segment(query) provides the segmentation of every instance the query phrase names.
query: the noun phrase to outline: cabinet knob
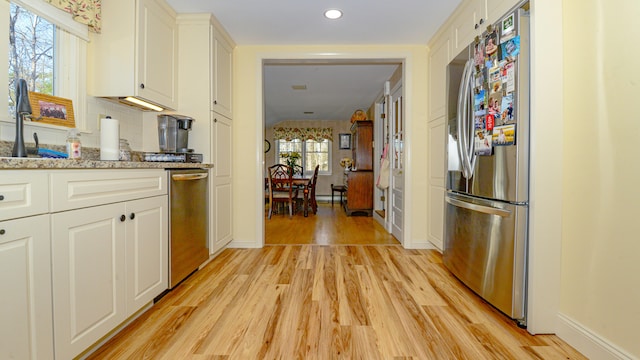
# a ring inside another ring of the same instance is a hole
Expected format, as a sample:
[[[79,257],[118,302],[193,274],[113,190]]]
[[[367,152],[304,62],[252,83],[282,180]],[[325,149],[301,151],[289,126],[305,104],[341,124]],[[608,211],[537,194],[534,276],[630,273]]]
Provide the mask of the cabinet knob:
[[[479,28],[479,24],[475,24],[474,28],[477,29]]]
[[[0,195],[0,201],[4,200],[4,195]]]
[[[217,105],[217,100],[214,100],[213,103],[215,105]]]
[[[133,220],[135,217],[135,213],[131,213],[130,215],[130,219]]]
[[[5,229],[0,229],[0,235],[4,235],[6,233]]]
[[[484,20],[482,17],[479,21],[479,23],[481,26],[484,22]]]
[[[144,89],[145,87],[144,83],[141,83],[140,86],[141,89]]]
[[[214,118],[214,123],[217,123],[217,118]]]
[[[126,220],[126,216],[123,214],[122,216],[121,214],[120,221],[123,222]]]

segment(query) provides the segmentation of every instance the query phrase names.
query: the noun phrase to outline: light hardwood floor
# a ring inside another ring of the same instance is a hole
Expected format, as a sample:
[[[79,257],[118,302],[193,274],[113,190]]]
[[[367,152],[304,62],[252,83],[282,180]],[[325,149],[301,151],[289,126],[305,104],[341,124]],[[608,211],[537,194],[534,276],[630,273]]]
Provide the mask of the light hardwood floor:
[[[92,355],[93,359],[586,359],[554,335],[532,336],[473,294],[444,268],[439,252],[431,250],[406,250],[398,245],[309,245],[266,246],[261,249],[227,249],[204,268],[190,277]]]
[[[304,217],[302,212],[298,211],[291,219],[287,214],[274,214],[270,220],[266,216],[268,205],[265,214],[265,244],[290,244],[343,245],[366,244],[370,245],[379,244],[399,244],[399,242],[371,217],[363,216],[346,216],[345,212],[337,202],[332,206],[328,203],[319,203],[317,214],[309,213],[309,217]]]

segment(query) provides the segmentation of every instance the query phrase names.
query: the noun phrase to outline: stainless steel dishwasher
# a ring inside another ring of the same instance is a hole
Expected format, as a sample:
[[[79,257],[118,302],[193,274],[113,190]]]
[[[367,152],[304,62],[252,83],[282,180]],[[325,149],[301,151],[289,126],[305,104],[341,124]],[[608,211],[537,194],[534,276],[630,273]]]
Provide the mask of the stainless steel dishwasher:
[[[168,169],[169,189],[169,280],[169,289],[173,288],[193,272],[208,259],[209,255],[207,240],[208,228],[208,171],[204,169]]]

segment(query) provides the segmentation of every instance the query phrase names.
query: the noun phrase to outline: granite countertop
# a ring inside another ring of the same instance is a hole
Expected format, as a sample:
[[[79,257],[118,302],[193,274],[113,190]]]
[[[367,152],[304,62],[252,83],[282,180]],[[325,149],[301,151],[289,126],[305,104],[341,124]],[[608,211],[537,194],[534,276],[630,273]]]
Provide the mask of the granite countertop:
[[[133,152],[132,158],[139,161],[101,161],[99,149],[82,147],[82,160],[43,158],[34,155],[24,158],[10,157],[14,142],[0,141],[0,170],[21,169],[158,169],[181,168],[213,168],[214,164],[198,163],[156,162],[147,162],[141,161],[143,153],[137,152]],[[58,151],[64,151],[64,146],[44,146]]]
[[[49,159],[51,158],[24,158],[0,157],[0,170],[19,169],[154,169],[177,168],[213,168],[213,164],[197,163],[157,162],[129,161],[111,161],[89,160]]]

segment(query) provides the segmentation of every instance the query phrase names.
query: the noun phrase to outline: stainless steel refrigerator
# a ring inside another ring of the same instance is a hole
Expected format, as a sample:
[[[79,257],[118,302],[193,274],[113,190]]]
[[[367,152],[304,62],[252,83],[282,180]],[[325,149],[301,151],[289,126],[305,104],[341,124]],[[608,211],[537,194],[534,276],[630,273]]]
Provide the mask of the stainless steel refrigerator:
[[[527,240],[529,197],[529,22],[528,3],[524,3],[490,26],[447,66],[447,162],[443,261],[446,267],[471,289],[505,314],[514,319],[522,326],[526,326],[526,307]]]

